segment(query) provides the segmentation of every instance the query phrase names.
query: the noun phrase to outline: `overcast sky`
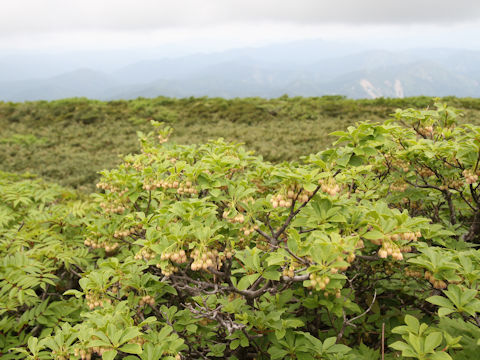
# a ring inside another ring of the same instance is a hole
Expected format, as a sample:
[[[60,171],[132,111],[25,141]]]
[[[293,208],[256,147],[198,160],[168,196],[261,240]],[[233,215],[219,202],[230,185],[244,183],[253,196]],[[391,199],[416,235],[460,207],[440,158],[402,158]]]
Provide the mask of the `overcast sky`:
[[[328,40],[361,41],[405,47],[428,46],[462,47],[480,50],[480,1],[473,0],[289,0],[52,0],[3,0],[0,12],[0,51],[25,50],[78,50],[159,46],[174,43],[184,44],[195,50],[195,46],[209,50],[310,38],[322,38]]]

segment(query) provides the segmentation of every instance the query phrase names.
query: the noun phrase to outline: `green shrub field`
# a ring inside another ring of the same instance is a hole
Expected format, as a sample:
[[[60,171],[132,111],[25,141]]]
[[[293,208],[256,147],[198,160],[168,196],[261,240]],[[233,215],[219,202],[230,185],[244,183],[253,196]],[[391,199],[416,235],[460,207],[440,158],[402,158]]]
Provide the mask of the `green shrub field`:
[[[385,99],[354,101],[336,97],[309,99],[287,97],[276,99],[156,99],[106,103],[80,99],[18,104],[0,103],[2,160],[0,188],[0,359],[143,359],[231,359],[462,360],[477,359],[480,346],[480,180],[480,128],[477,115],[480,99]]]
[[[152,130],[150,120],[163,121],[175,129],[171,140],[180,144],[200,144],[212,139],[223,138],[227,141],[240,142],[269,161],[279,162],[297,160],[301,156],[317,152],[324,149],[334,141],[331,132],[344,129],[358,121],[384,121],[398,108],[424,108],[433,106],[433,98],[421,97],[397,99],[353,100],[335,96],[327,96],[319,98],[283,97],[271,100],[252,98],[227,100],[219,98],[195,98],[179,99],[163,98],[105,102],[83,99],[70,99],[48,102],[0,103],[0,170],[21,173],[29,172],[37,174],[50,181],[87,192],[93,191],[93,185],[98,179],[98,172],[104,169],[110,169],[121,163],[121,156],[140,150],[137,139],[137,131],[147,132]],[[480,99],[444,98],[445,102],[462,110],[464,115],[460,121],[480,125]]]

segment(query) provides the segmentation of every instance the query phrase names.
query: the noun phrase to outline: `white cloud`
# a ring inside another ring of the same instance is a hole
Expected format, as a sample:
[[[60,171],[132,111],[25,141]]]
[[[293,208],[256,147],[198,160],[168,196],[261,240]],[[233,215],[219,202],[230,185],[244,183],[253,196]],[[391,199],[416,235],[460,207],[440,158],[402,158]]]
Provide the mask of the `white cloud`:
[[[244,46],[255,46],[267,43],[312,38],[369,42],[374,45],[378,42],[391,43],[393,48],[396,42],[411,46],[457,46],[480,48],[480,1],[466,0],[330,0],[176,0],[5,0],[0,11],[0,48],[4,53],[7,49],[44,50],[63,50],[123,48],[150,48],[167,44],[178,44],[194,51],[202,50],[209,51]]]
[[[0,35],[19,33],[98,30],[129,30],[162,29],[174,27],[199,27],[230,24],[235,22],[252,23],[265,21],[303,25],[346,24],[452,24],[480,19],[480,2],[472,0],[339,0],[332,1],[320,0],[180,0],[173,1],[149,0],[7,0],[2,3],[0,15]]]
[[[159,29],[148,29],[132,31],[124,30],[75,30],[44,33],[12,34],[8,36],[0,37],[0,54],[8,50],[62,51],[123,49],[152,49],[167,46],[171,50],[175,47],[178,53],[207,52],[249,46],[259,46],[270,43],[293,41],[303,39],[321,39],[335,41],[354,42],[372,47],[393,49],[398,48],[427,47],[460,47],[480,50],[480,36],[476,22],[443,27],[438,25],[346,25],[338,24],[316,25],[299,25],[288,23],[261,22],[254,24],[245,24],[235,23],[228,25],[215,25],[198,28],[186,27]]]

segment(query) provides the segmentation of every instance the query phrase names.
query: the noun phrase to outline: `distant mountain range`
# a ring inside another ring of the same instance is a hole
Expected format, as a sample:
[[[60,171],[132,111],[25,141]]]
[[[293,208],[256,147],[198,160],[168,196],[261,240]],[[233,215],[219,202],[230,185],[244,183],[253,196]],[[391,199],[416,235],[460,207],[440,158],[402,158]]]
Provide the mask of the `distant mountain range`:
[[[68,57],[50,56],[10,57],[0,58],[0,101],[49,100],[80,96],[105,100],[163,96],[180,97],[203,96],[232,98],[236,97],[259,96],[269,98],[287,94],[291,96],[317,96],[337,94],[355,98],[398,97],[423,95],[438,96],[480,97],[480,51],[452,49],[417,49],[395,52],[380,50],[367,50],[318,40],[271,45],[259,48],[246,48],[206,54],[196,54],[178,57],[164,57],[133,62],[128,65],[105,70],[105,58],[101,67],[90,56],[89,61],[68,61]],[[135,58],[130,53],[128,58]]]

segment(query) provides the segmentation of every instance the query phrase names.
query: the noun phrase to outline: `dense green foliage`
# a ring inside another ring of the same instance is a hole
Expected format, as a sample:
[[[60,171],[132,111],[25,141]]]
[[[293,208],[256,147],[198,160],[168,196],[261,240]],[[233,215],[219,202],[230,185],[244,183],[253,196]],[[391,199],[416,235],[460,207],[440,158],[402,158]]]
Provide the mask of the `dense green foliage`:
[[[67,186],[91,192],[100,170],[113,168],[121,162],[120,155],[139,151],[136,131],[151,131],[150,120],[165,121],[175,129],[171,140],[183,144],[195,144],[222,137],[228,141],[243,142],[248,148],[256,151],[267,160],[276,162],[295,159],[322,150],[335,139],[327,135],[362,120],[382,121],[398,108],[412,107],[423,108],[433,105],[433,99],[426,97],[397,99],[353,100],[330,96],[319,98],[292,98],[284,97],[270,100],[255,98],[226,100],[219,98],[195,98],[179,99],[163,98],[105,102],[82,99],[70,99],[47,102],[0,103],[0,170],[12,172],[29,172],[41,175],[45,179]],[[464,111],[466,123],[476,123],[480,117],[480,100],[448,98],[448,102]]]
[[[422,360],[476,359],[480,342],[480,297],[478,293],[480,271],[480,197],[480,126],[458,124],[458,111],[440,103],[435,110],[397,110],[393,119],[384,123],[361,123],[334,134],[339,139],[334,147],[295,161],[272,164],[236,145],[219,140],[199,145],[180,145],[170,142],[171,128],[152,122],[158,133],[140,134],[141,152],[127,156],[117,168],[102,172],[97,193],[84,200],[58,187],[9,175],[0,176],[0,185],[1,237],[0,350],[5,358],[53,359],[127,358],[144,360],[218,358],[243,359],[380,359],[411,358]]]
[[[0,173],[0,251],[1,255],[0,266],[0,353],[3,358],[10,358],[5,352],[12,347],[22,345],[31,336],[43,336],[60,323],[77,320],[82,308],[82,302],[75,299],[69,299],[61,295],[65,290],[76,286],[80,277],[79,272],[91,264],[92,257],[83,245],[84,216],[91,204],[80,199],[77,195],[58,186],[11,174]]]

